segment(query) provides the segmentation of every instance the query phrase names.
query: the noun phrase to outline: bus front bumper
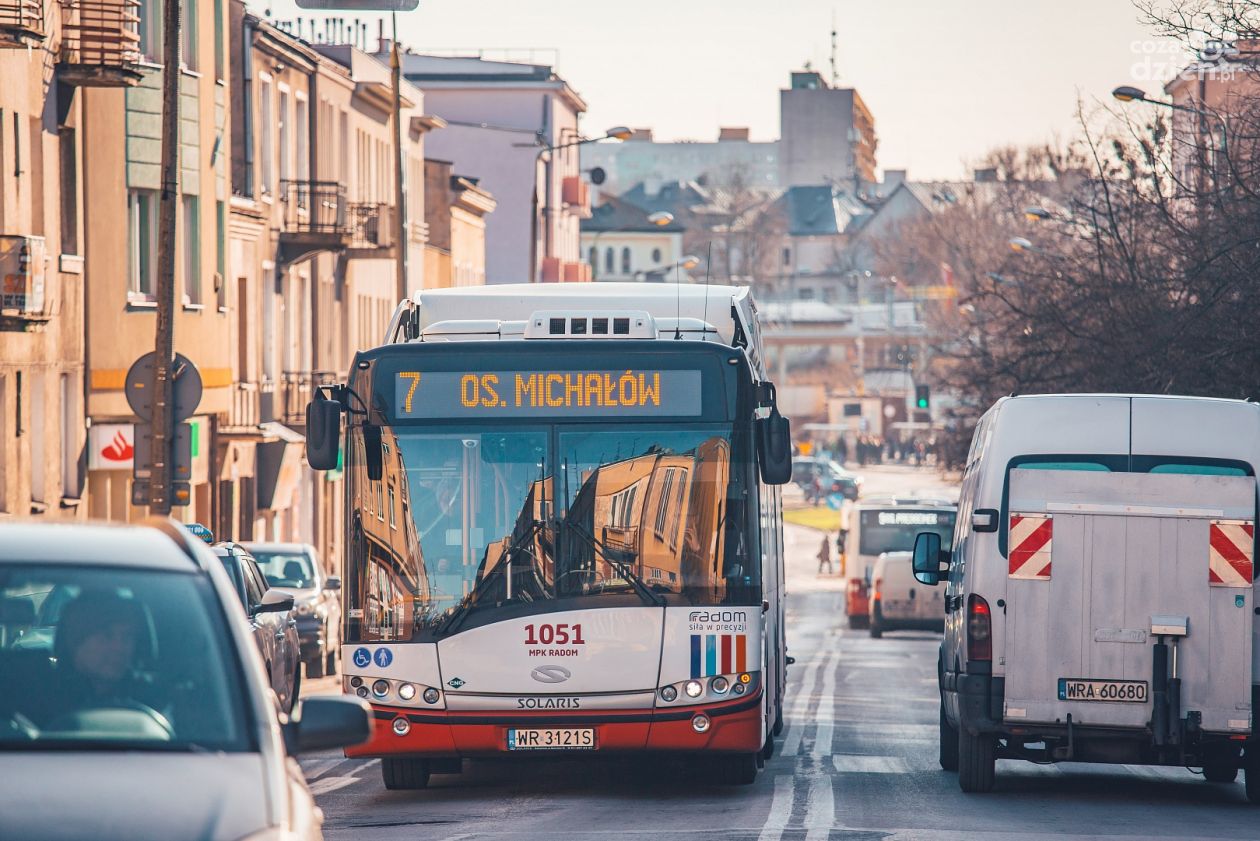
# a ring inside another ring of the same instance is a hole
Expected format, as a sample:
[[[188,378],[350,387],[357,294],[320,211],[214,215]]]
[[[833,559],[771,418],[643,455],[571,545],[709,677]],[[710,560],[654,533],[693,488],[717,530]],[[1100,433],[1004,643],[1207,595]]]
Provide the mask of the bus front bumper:
[[[715,752],[746,753],[761,750],[765,739],[761,691],[749,697],[712,704],[683,707],[617,711],[603,710],[581,713],[444,712],[426,711],[374,704],[374,733],[370,741],[344,750],[347,757],[415,756],[420,757],[484,757],[523,754],[551,755],[558,751],[508,751],[508,730],[524,728],[594,728],[595,748],[580,753],[625,752]],[[699,732],[692,720],[701,713],[710,721],[707,730]],[[409,723],[403,736],[395,732],[395,721],[401,717]]]

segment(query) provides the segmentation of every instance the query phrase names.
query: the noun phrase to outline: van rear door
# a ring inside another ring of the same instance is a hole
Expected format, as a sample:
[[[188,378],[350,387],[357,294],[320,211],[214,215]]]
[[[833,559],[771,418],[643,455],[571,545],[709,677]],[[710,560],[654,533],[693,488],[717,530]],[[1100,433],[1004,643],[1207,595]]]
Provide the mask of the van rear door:
[[[1153,616],[1187,617],[1189,634],[1177,642],[1182,714],[1198,711],[1205,732],[1247,732],[1250,727],[1253,556],[1256,489],[1254,477],[1238,476],[1064,472],[1014,468],[1010,474],[1005,642],[1005,719],[1009,724],[1065,722],[1069,713],[1078,725],[1144,728],[1152,718]]]

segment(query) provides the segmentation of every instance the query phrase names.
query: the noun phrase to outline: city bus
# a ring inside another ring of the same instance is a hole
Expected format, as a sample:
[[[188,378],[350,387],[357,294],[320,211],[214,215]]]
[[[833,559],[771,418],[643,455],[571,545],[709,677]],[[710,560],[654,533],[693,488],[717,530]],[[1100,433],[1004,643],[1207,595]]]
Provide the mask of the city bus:
[[[308,407],[307,461],[317,470],[344,464],[347,517],[342,575],[344,599],[344,690],[368,700],[375,712],[375,737],[347,755],[380,758],[386,788],[423,788],[432,773],[457,773],[464,758],[655,752],[689,755],[712,783],[752,783],[782,726],[786,666],[780,485],[791,479],[791,438],[766,372],[756,311],[747,289],[718,286],[610,284],[511,285],[427,291],[399,305],[382,346],[357,353],[346,383],[325,388]]]
[[[957,508],[956,504],[945,500],[918,498],[887,498],[883,499],[864,499],[847,511],[847,531],[841,556],[841,573],[846,581],[845,603],[848,626],[853,629],[870,628],[870,601],[873,569],[880,555],[890,552],[907,552],[912,550],[917,533],[930,530],[949,540],[952,536]]]

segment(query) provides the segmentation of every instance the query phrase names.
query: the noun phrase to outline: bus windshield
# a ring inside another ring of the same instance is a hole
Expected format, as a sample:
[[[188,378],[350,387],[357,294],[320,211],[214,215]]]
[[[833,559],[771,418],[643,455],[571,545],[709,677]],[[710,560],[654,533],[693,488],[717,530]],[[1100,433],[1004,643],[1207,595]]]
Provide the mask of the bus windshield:
[[[505,609],[527,614],[558,598],[600,604],[705,604],[750,603],[760,599],[756,554],[740,536],[748,532],[745,473],[732,456],[732,424],[543,424],[506,427],[462,425],[394,426],[383,430],[383,479],[371,482],[354,452],[364,446],[362,435],[351,435],[351,538],[345,586],[351,640],[404,640],[448,633],[467,616]]]
[[[917,534],[921,532],[935,532],[941,536],[943,545],[947,545],[951,542],[956,513],[952,511],[890,509],[861,511],[859,554],[873,556],[888,552],[912,551]]]

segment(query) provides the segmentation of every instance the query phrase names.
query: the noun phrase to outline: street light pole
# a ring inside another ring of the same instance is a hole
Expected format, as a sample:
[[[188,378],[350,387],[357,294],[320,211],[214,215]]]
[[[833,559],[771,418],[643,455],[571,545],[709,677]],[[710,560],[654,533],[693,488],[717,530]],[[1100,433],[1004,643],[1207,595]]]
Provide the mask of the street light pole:
[[[159,199],[157,268],[155,289],[156,303],[155,347],[152,416],[152,468],[149,481],[149,504],[154,514],[168,515],[172,507],[172,451],[174,420],[172,378],[174,358],[174,339],[176,238],[179,195],[179,103],[181,3],[169,0],[163,6],[163,40],[161,167],[161,190]]]
[[[406,197],[401,100],[401,58],[398,41],[396,13],[391,13],[393,27],[390,59],[393,106],[395,193],[396,217],[394,221],[396,272],[396,295],[399,303],[409,295],[408,271],[409,229]]]
[[[1119,86],[1112,91],[1113,97],[1122,102],[1138,101],[1196,115],[1200,118],[1209,117],[1217,121],[1221,128],[1220,153],[1228,167],[1228,138],[1229,130],[1228,123],[1222,115],[1206,108],[1198,108],[1167,101],[1148,98],[1143,90],[1130,86]],[[1219,171],[1215,172],[1218,185],[1221,179]],[[1200,121],[1199,135],[1203,135],[1202,124]],[[1213,170],[1218,169],[1214,161]]]

